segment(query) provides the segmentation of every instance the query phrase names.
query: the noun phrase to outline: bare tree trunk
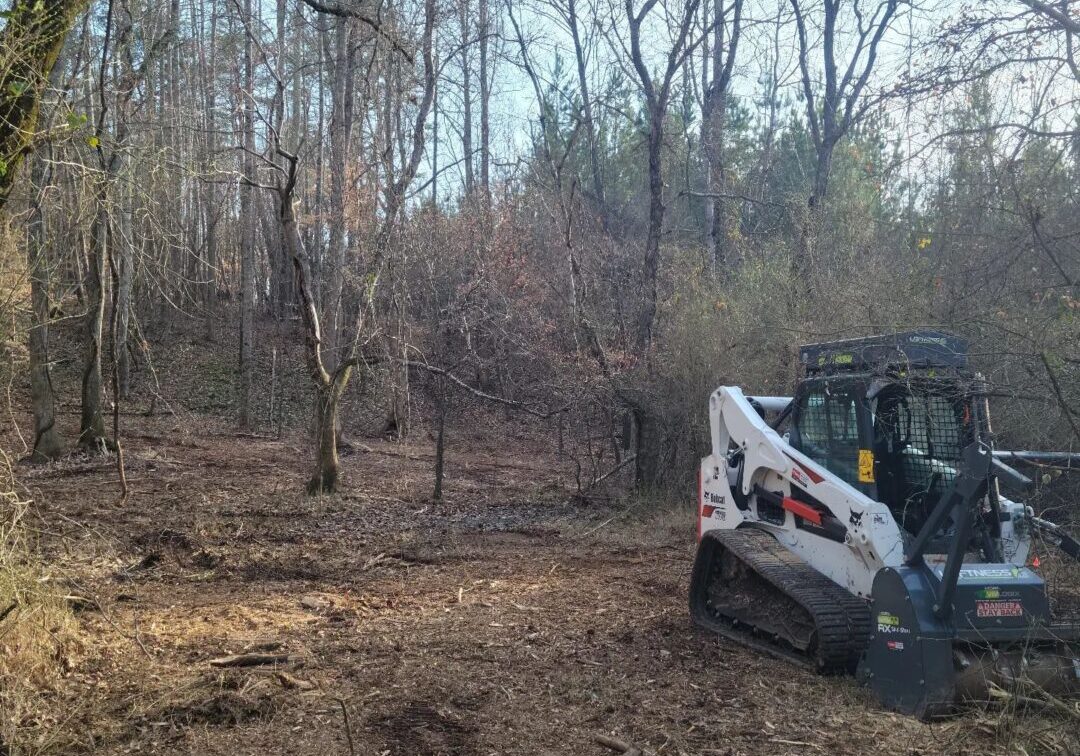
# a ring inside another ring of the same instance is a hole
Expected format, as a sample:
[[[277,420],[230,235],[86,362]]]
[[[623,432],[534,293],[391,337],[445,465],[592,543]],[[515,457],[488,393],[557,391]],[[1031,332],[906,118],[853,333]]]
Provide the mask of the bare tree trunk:
[[[203,298],[205,335],[208,341],[214,341],[217,323],[218,224],[221,213],[218,190],[215,182],[211,180],[203,185],[203,208],[205,232],[204,244],[205,253]],[[205,169],[208,174],[213,170],[217,148],[217,128],[216,47],[218,19],[217,3],[209,3],[210,13],[209,37],[203,36],[202,44],[199,45],[200,55],[206,55],[205,49],[209,48],[205,63],[204,90],[205,118]]]
[[[593,195],[598,207],[603,228],[608,229],[608,217],[605,194],[600,165],[598,138],[586,67],[586,52],[581,38],[575,0],[567,0],[567,20],[573,42],[580,94],[582,99],[582,114],[588,142]]]
[[[662,438],[659,420],[648,407],[638,406],[632,409],[636,434],[635,463],[635,481],[639,488],[655,486],[661,480],[660,469],[662,458]]]
[[[346,91],[349,87],[347,59],[349,55],[349,19],[341,18],[336,23],[334,36],[334,70],[331,94],[330,146],[329,165],[330,180],[329,199],[329,232],[327,248],[327,269],[328,296],[324,311],[327,327],[326,331],[328,352],[324,357],[332,367],[336,360],[339,338],[344,281],[345,239],[345,172],[347,156],[348,123]]]
[[[462,136],[463,163],[465,178],[465,194],[468,201],[473,198],[475,190],[472,111],[471,66],[470,50],[471,46],[471,12],[469,0],[459,0],[459,17],[462,41],[460,54],[462,74],[462,101],[463,105]]]
[[[479,0],[479,63],[480,99],[480,179],[485,209],[489,209],[491,204],[490,165],[491,160],[490,149],[490,86],[492,73],[489,69],[489,41],[492,36],[489,11],[489,0]]]
[[[436,90],[433,102],[432,150],[432,158],[431,201],[434,210],[438,210],[439,157],[439,117],[438,94]]]
[[[800,231],[800,245],[792,264],[795,274],[801,276],[813,266],[814,245],[821,225],[827,194],[833,151],[838,142],[866,116],[867,106],[862,96],[876,62],[879,44],[895,18],[901,0],[884,0],[868,20],[861,15],[858,5],[836,0],[823,0],[821,52],[824,86],[820,86],[817,72],[809,63],[809,53],[819,47],[809,41],[803,0],[789,0],[796,26],[802,93],[810,133],[816,154],[815,176],[808,200],[808,213]],[[853,44],[837,47],[837,31],[845,26],[840,17],[845,9],[850,10],[856,21]],[[850,51],[850,60],[838,60],[837,51]]]
[[[811,194],[808,201],[808,205],[813,208],[823,205],[827,197],[831,170],[831,166],[835,144],[832,140],[826,140],[817,150],[814,180]]]
[[[268,202],[265,215],[264,236],[268,243],[270,270],[270,282],[271,311],[275,320],[284,320],[291,299],[290,282],[292,278],[291,264],[287,253],[279,224],[275,223],[273,203]],[[275,75],[278,80],[284,81],[286,56],[285,52],[288,48],[286,29],[287,10],[285,0],[276,0],[276,29],[278,49],[275,64]],[[272,124],[279,133],[283,133],[286,125],[285,102],[284,92],[279,92],[273,101]]]
[[[642,270],[640,306],[636,345],[638,355],[644,362],[647,374],[652,374],[653,368],[649,359],[657,311],[660,244],[665,214],[662,152],[664,145],[664,126],[675,77],[702,39],[691,40],[691,33],[701,0],[687,0],[669,22],[672,37],[671,44],[661,76],[655,78],[642,52],[642,26],[656,6],[655,2],[648,0],[635,12],[633,0],[625,0],[625,10],[629,28],[631,61],[646,104],[647,126],[648,185],[650,202],[648,226]],[[630,403],[637,423],[638,451],[636,459],[636,486],[649,488],[659,481],[661,441],[655,412],[646,401],[635,400]]]
[[[218,195],[215,189],[207,187],[204,194],[205,200],[203,208],[205,229],[205,252],[203,304],[204,310],[204,337],[211,342],[216,341],[218,286],[217,288],[218,262],[218,239],[217,234],[220,208]],[[208,143],[212,143],[212,139],[208,138]]]
[[[701,122],[701,149],[706,161],[705,186],[708,192],[713,183],[713,172],[711,164],[708,158],[708,148],[709,128],[708,123],[710,109],[709,105],[710,65],[715,46],[710,50],[710,38],[707,30],[710,23],[710,0],[701,0],[701,19],[702,27],[705,31],[701,46],[702,50],[700,81],[702,95]],[[714,206],[712,202],[706,200],[703,207],[705,224],[704,225],[705,243],[708,247],[709,234],[713,226]],[[713,29],[714,37],[717,31]],[[716,0],[717,4],[723,0]]]
[[[307,486],[308,493],[314,495],[337,492],[340,475],[340,462],[337,449],[338,441],[338,414],[340,399],[347,385],[351,367],[346,367],[342,373],[335,373],[335,379],[330,384],[318,386],[316,393],[317,421],[316,434],[318,443],[316,469]]]
[[[647,139],[649,206],[648,225],[643,264],[642,296],[643,300],[638,328],[638,347],[641,354],[647,353],[652,342],[653,330],[656,315],[658,295],[658,275],[660,255],[660,244],[666,207],[664,203],[664,187],[662,171],[663,123],[666,113],[666,108],[662,111],[654,109],[649,116],[649,132]]]
[[[714,268],[723,274],[732,262],[727,249],[729,245],[728,212],[725,206],[726,170],[724,147],[728,94],[741,32],[741,15],[743,0],[732,0],[731,5],[726,7],[724,0],[714,0],[712,60],[712,78],[705,91],[702,131],[704,151],[708,165],[708,190],[711,195],[711,204],[709,233]]]
[[[316,305],[310,286],[310,263],[297,226],[292,199],[296,174],[296,158],[288,155],[290,165],[287,179],[278,191],[279,209],[283,239],[293,264],[305,330],[305,341],[308,366],[316,391],[315,429],[317,448],[314,472],[307,486],[308,493],[314,495],[336,492],[339,483],[340,465],[337,449],[338,437],[338,410],[340,399],[349,381],[355,360],[340,360],[332,374],[327,371],[322,358],[320,323]]]
[[[817,156],[813,183],[804,214],[799,226],[799,240],[798,255],[793,266],[794,273],[800,276],[815,265],[817,241],[821,233],[826,204],[834,143],[828,141],[822,143],[815,152]]]
[[[109,229],[107,252],[110,270],[113,301],[110,334],[112,340],[111,353],[114,363],[114,402],[127,396],[130,386],[130,362],[128,352],[128,336],[132,298],[134,254],[132,248],[132,225],[131,218],[135,177],[128,175],[129,162],[127,145],[131,114],[130,106],[131,90],[124,91],[124,85],[133,83],[133,73],[129,72],[122,80],[114,105],[116,122],[115,131],[116,144],[113,148],[105,178],[109,185],[112,218],[106,221],[115,225]],[[128,48],[127,32],[119,40],[118,54],[126,56]]]
[[[647,157],[648,163],[649,215],[642,270],[641,295],[637,333],[637,350],[642,358],[647,355],[651,346],[657,308],[660,244],[665,212],[662,152],[664,143],[664,125],[675,76],[698,42],[690,41],[690,30],[696,17],[700,0],[688,0],[675,18],[675,30],[662,77],[655,80],[643,55],[641,46],[643,23],[656,6],[656,2],[645,2],[639,11],[634,11],[634,0],[624,0],[630,35],[630,56],[644,97],[647,110]]]
[[[42,462],[59,457],[63,451],[63,442],[56,424],[54,396],[50,373],[48,325],[51,318],[49,308],[49,270],[45,244],[46,234],[45,223],[40,194],[47,182],[48,173],[43,160],[33,163],[32,182],[39,192],[34,199],[28,226],[28,269],[30,273],[32,322],[29,332],[29,373],[34,424],[34,439],[30,461]]]
[[[434,481],[433,500],[437,502],[442,501],[444,470],[445,434],[446,417],[448,410],[448,401],[446,379],[442,376],[436,376],[435,380],[436,386],[436,444],[434,470]]]
[[[101,452],[106,449],[107,441],[103,415],[102,376],[102,348],[105,301],[104,283],[105,263],[110,241],[109,192],[114,162],[106,158],[101,142],[105,129],[108,104],[106,97],[107,58],[114,23],[120,25],[119,37],[123,40],[128,30],[122,13],[120,21],[114,21],[113,5],[109,4],[107,14],[101,64],[98,74],[99,109],[95,132],[97,155],[100,169],[95,194],[95,211],[88,254],[87,274],[85,279],[86,311],[84,318],[85,354],[82,379],[79,445],[90,452]],[[117,126],[122,128],[124,121],[119,118]]]
[[[315,211],[310,237],[311,243],[307,248],[311,257],[311,266],[314,280],[310,282],[312,293],[321,310],[325,311],[327,303],[326,287],[322,283],[325,278],[326,256],[326,249],[324,244],[325,228],[322,210],[325,202],[325,174],[326,152],[325,139],[318,139],[315,160],[315,181],[314,194],[310,208]],[[326,33],[321,32],[320,37],[318,67],[315,74],[318,94],[316,107],[317,111],[317,134],[324,134],[327,128],[326,115],[326,101],[325,70],[334,63]]]
[[[240,188],[240,221],[242,229],[240,272],[240,334],[238,418],[240,427],[245,429],[251,426],[251,389],[253,376],[254,342],[255,282],[255,218],[252,186],[244,184]],[[243,70],[243,89],[241,145],[243,149],[242,168],[244,179],[248,182],[254,181],[254,169],[253,152],[255,147],[253,102],[254,90],[254,74],[253,47],[250,35],[245,35]],[[252,0],[244,0],[244,22],[250,29],[252,18]]]
[[[293,197],[297,176],[297,157],[287,152],[277,143],[275,152],[287,162],[282,172],[284,178],[277,189],[283,238],[293,264],[305,335],[305,351],[310,374],[317,393],[315,420],[317,447],[315,471],[308,485],[308,493],[317,494],[335,491],[339,484],[340,467],[337,452],[338,434],[338,411],[340,400],[358,360],[356,353],[338,360],[333,372],[328,371],[322,355],[322,335],[317,304],[311,286],[311,265],[297,225]],[[362,294],[361,310],[367,312],[378,284],[384,255],[408,186],[415,176],[423,154],[426,123],[434,94],[436,72],[432,48],[436,11],[435,0],[426,0],[422,50],[424,70],[424,94],[420,101],[412,134],[412,148],[398,177],[383,188],[385,213],[374,246],[371,269]],[[278,79],[279,93],[284,83]]]
[[[114,299],[115,317],[112,352],[115,362],[117,399],[126,399],[130,391],[131,377],[131,364],[128,339],[133,303],[133,278],[134,256],[131,246],[131,200],[130,191],[125,191],[121,207],[117,208],[119,227],[119,232],[111,237],[112,258],[115,265],[115,284]],[[134,182],[130,181],[127,186],[133,188]]]
[[[84,318],[85,352],[82,380],[79,444],[84,448],[93,451],[101,451],[106,441],[106,433],[103,412],[102,381],[102,346],[105,299],[103,287],[105,258],[108,241],[108,220],[106,178],[100,177],[101,184],[97,196],[98,208],[93,224],[85,289],[87,298],[87,310]]]
[[[727,224],[727,211],[725,205],[724,191],[727,183],[725,166],[723,157],[724,147],[723,135],[726,118],[726,98],[718,98],[714,103],[714,108],[703,125],[709,132],[706,153],[708,161],[708,189],[711,196],[709,218],[709,237],[713,268],[723,275],[730,261],[726,251],[728,237]]]
[[[169,38],[167,33],[146,49],[144,64],[137,71],[130,68],[132,21],[129,9],[123,3],[116,14],[110,4],[98,82],[99,110],[95,134],[100,171],[92,236],[89,272],[87,279],[86,350],[82,387],[82,404],[79,442],[82,447],[95,451],[117,447],[106,439],[103,411],[102,353],[105,304],[104,278],[106,261],[109,261],[113,279],[112,292],[114,317],[123,312],[125,325],[130,306],[131,286],[130,270],[121,278],[121,266],[132,264],[130,252],[122,249],[117,253],[117,245],[126,246],[130,243],[130,230],[125,223],[126,197],[119,197],[112,191],[126,164],[130,100],[147,69]],[[115,88],[113,143],[107,157],[103,142],[109,103],[106,97],[107,55],[115,26],[116,55],[121,73],[113,83]],[[119,318],[111,319],[114,368],[114,403],[119,401],[119,368],[120,350],[126,351],[126,334],[118,333]]]

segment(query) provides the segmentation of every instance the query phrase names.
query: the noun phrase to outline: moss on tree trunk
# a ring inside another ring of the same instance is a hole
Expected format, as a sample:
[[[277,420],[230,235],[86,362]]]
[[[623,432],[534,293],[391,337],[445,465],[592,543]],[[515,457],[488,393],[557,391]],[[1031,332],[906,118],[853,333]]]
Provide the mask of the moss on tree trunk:
[[[88,4],[88,0],[43,0],[39,2],[15,0],[0,36],[0,210],[5,205],[15,181],[18,169],[24,157],[31,149],[36,130],[41,97],[68,32],[76,17]]]

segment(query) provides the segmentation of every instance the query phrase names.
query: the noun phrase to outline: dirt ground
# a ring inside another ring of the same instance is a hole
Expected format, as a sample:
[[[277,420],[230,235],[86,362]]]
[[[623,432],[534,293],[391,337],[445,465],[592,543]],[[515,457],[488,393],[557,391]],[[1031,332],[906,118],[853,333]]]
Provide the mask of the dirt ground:
[[[595,736],[610,735],[653,754],[971,753],[1068,752],[1070,735],[1060,720],[975,713],[930,726],[884,712],[849,679],[824,679],[697,631],[688,620],[685,597],[695,538],[689,507],[663,508],[647,502],[617,509],[568,503],[566,465],[557,461],[551,441],[538,428],[509,424],[498,434],[459,427],[448,460],[445,502],[430,501],[433,444],[422,433],[414,442],[365,441],[343,459],[346,487],[341,495],[312,499],[299,494],[308,465],[302,435],[277,439],[239,435],[220,422],[125,415],[129,499],[120,505],[114,459],[73,459],[18,472],[37,502],[43,551],[72,594],[88,599],[79,613],[83,646],[54,697],[57,720],[75,740],[69,749],[107,753],[290,754],[583,754],[612,754]],[[248,650],[287,656],[280,664],[219,669],[210,660]]]

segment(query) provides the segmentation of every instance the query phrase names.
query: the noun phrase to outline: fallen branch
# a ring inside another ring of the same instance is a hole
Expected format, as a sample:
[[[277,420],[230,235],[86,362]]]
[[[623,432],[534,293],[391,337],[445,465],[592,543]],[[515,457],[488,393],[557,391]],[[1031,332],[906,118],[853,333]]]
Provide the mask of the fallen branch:
[[[117,625],[106,610],[101,601],[91,596],[87,601],[91,602],[91,606],[96,609],[107,622],[122,636],[136,643],[136,644],[147,658],[151,660],[154,658],[142,641],[138,634],[137,621],[137,615],[134,615],[136,619],[135,631],[134,635],[129,635]],[[77,583],[74,588],[82,589]],[[65,597],[69,599],[72,597]]]
[[[210,666],[222,668],[229,667],[246,667],[287,663],[291,657],[287,654],[253,653],[245,653],[216,658],[209,661]]]
[[[386,558],[386,553],[380,553],[379,554],[366,561],[364,565],[362,566],[361,571],[365,571],[375,566],[381,562]]]
[[[636,462],[636,455],[633,455],[623,460],[607,472],[593,480],[581,493],[589,491],[595,488],[601,483],[631,463]]]
[[[603,735],[599,734],[594,736],[595,742],[625,756],[642,756],[642,752],[639,748],[620,740]]]
[[[698,198],[713,199],[727,199],[738,200],[761,205],[786,209],[790,209],[790,205],[786,203],[765,200],[752,197],[744,194],[734,193],[703,192],[684,190],[679,193],[680,198],[685,196]]]
[[[133,612],[133,639],[142,651],[149,659],[154,659],[140,637],[138,625],[138,616],[137,612]]]
[[[602,475],[596,478],[589,484],[583,488],[579,488],[575,496],[570,497],[563,502],[564,506],[569,504],[575,497],[579,498],[583,498],[585,494],[593,490],[604,481],[636,460],[636,455],[632,455],[616,465],[611,469]],[[584,533],[582,537],[586,536],[597,530],[612,521],[616,517],[612,517],[598,526]]]
[[[1011,692],[993,685],[989,691],[990,696],[1006,704],[1011,703],[1045,710],[1049,709],[1069,717],[1080,722],[1080,711],[1046,691],[1036,686],[1034,692],[1038,697]]]
[[[582,534],[580,538],[585,538],[603,527],[611,523],[615,518],[615,516],[612,516]]]
[[[313,682],[296,677],[284,671],[279,671],[276,676],[278,680],[285,689],[297,689],[301,691],[309,691],[315,689],[316,685]]]
[[[802,741],[798,741],[779,738],[771,738],[770,742],[787,745],[814,748],[818,750],[824,750],[822,747],[814,743]]]
[[[73,611],[96,610],[101,611],[100,605],[95,599],[85,596],[74,594],[62,596]]]

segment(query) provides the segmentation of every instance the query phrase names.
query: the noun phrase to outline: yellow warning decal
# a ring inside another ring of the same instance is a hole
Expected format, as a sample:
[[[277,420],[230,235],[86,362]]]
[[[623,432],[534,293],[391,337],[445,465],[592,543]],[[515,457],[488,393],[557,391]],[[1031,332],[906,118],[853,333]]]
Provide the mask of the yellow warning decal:
[[[873,452],[868,449],[860,449],[858,461],[858,480],[862,483],[872,483],[875,481],[874,468],[874,459]]]

